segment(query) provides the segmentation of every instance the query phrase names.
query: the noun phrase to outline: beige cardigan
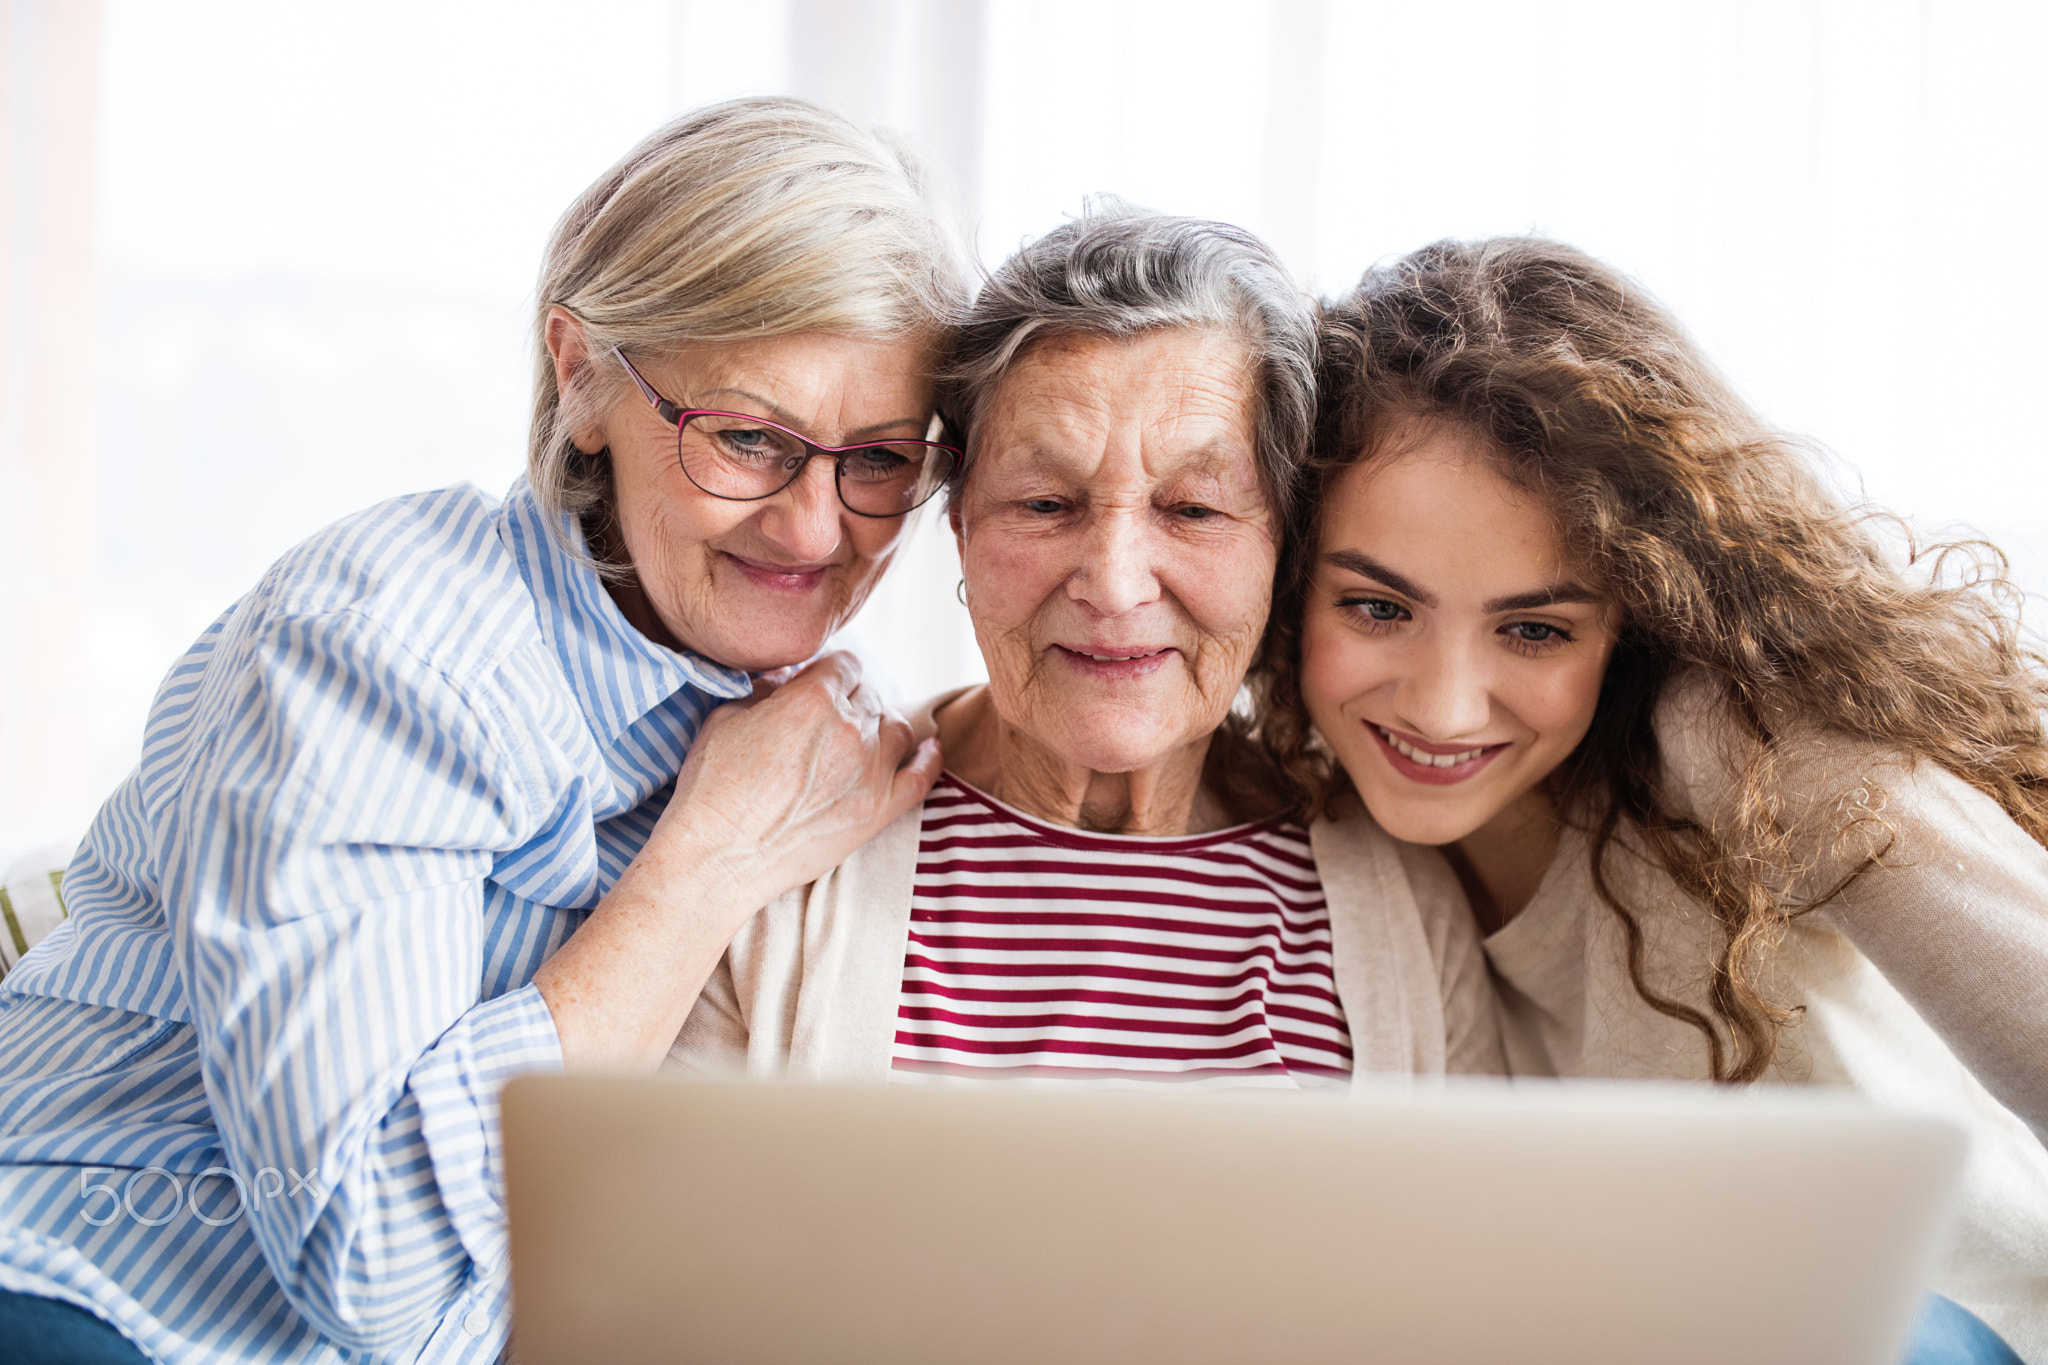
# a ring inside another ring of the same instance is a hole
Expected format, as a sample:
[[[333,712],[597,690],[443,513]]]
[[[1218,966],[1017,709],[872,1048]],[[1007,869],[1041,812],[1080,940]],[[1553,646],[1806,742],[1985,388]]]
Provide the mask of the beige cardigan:
[[[698,1073],[856,1082],[885,1082],[890,1072],[923,810],[921,806],[901,817],[824,878],[779,897],[740,929],[669,1052],[673,1066]],[[1456,893],[1455,877],[1435,851],[1397,844],[1360,812],[1311,826],[1311,844],[1330,913],[1335,982],[1354,1050],[1354,1079],[1371,1074],[1499,1073],[1503,1067],[1495,1006],[1475,928]]]
[[[1851,1087],[1886,1109],[1942,1114],[1969,1129],[1973,1144],[1953,1210],[1952,1237],[1934,1272],[1931,1286],[1986,1318],[2028,1361],[2048,1365],[2048,1113],[2048,855],[1989,798],[1947,772],[1837,735],[1789,733],[1780,766],[1787,826],[1808,863],[1794,890],[1808,896],[1827,888],[1844,869],[1830,837],[1850,812],[1874,812],[1897,836],[1883,867],[1863,875],[1835,903],[1790,925],[1769,985],[1773,998],[1804,1010],[1787,1032],[1769,1077],[1773,1082]],[[1584,837],[1569,833],[1530,904],[1483,944],[1500,993],[1504,1042],[1515,1074],[1706,1081],[1709,1057],[1700,1033],[1647,1007],[1630,984],[1621,925],[1593,891]],[[1662,992],[1705,1009],[1719,932],[1658,867],[1618,852],[1609,861],[1615,889],[1640,917],[1647,977]],[[1725,818],[1739,755],[1732,725],[1707,682],[1695,675],[1673,684],[1655,717],[1670,795],[1702,821]]]

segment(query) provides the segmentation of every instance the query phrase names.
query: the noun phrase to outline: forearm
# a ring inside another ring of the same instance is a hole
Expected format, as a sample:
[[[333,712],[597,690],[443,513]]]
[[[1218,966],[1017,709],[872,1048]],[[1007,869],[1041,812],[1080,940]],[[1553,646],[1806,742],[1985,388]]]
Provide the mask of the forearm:
[[[653,1070],[660,1063],[735,932],[772,895],[747,873],[743,860],[702,837],[692,836],[650,845],[563,946],[547,960],[532,979],[554,1017],[565,1069]]]
[[[676,782],[669,804],[637,857],[580,928],[537,972],[533,980],[554,1015],[566,1067],[650,1070],[659,1065],[735,932],[774,896],[819,877],[926,795],[941,766],[936,740],[915,741],[909,725],[884,713],[871,692],[856,685],[857,670],[848,656],[830,655],[754,707],[723,707],[706,721]]]
[[[2048,854],[1991,798],[1929,760],[1915,760],[1868,741],[1794,727],[1782,736],[1775,760],[1779,820],[1791,840],[1791,899],[1800,904],[1835,893],[1818,915],[1844,933],[1994,1096],[2047,1141],[2048,1137],[2048,957]],[[1735,820],[1741,759],[1748,742],[1696,677],[1661,706],[1657,726],[1670,780],[1683,803],[1708,822]]]
[[[1884,817],[1897,840],[1878,867],[1864,872],[1824,913],[1855,943],[1993,1095],[2048,1141],[2048,957],[2048,856],[1991,799],[1925,764],[1917,773],[1890,775]]]

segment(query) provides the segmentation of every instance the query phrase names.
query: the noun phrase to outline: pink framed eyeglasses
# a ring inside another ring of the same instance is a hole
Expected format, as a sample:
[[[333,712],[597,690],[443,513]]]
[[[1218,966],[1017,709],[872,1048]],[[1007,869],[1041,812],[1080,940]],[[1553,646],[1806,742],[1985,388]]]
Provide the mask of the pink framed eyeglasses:
[[[902,516],[927,502],[958,468],[963,454],[956,447],[932,441],[896,440],[827,447],[783,426],[751,414],[681,407],[661,396],[615,346],[613,352],[657,414],[676,428],[678,461],[692,484],[711,496],[734,501],[757,501],[776,495],[796,480],[815,456],[833,460],[837,497],[849,511],[869,519]]]

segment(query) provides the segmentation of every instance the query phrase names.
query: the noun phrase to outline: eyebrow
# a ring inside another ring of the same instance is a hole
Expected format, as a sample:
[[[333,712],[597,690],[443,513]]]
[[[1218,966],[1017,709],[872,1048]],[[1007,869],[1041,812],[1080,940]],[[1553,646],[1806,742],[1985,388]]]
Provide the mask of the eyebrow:
[[[1494,599],[1484,604],[1484,613],[1489,615],[1507,612],[1531,610],[1553,605],[1572,604],[1599,604],[1606,599],[1576,582],[1566,581],[1528,592]]]
[[[1606,599],[1575,581],[1567,580],[1530,591],[1494,598],[1483,604],[1483,613],[1489,615],[1566,604],[1599,604]],[[1438,607],[1438,600],[1402,575],[1361,552],[1341,549],[1324,555],[1326,563],[1374,580],[1428,608]]]
[[[730,395],[758,405],[769,419],[800,432],[806,426],[799,418],[783,409],[771,400],[743,389],[729,387],[711,390],[712,395]],[[860,443],[873,436],[902,427],[928,427],[925,419],[909,417],[872,425],[847,434],[851,443]]]
[[[1433,595],[1422,590],[1405,577],[1361,552],[1353,550],[1338,550],[1323,556],[1326,563],[1364,577],[1370,578],[1426,607],[1434,608],[1440,604]]]

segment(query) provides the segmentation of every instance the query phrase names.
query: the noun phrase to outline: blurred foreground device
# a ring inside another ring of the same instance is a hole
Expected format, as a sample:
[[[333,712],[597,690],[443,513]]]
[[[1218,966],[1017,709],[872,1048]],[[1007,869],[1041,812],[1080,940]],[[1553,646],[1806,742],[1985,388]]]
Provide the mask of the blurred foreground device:
[[[1901,1352],[1947,1192],[1963,1158],[1963,1134],[1938,1121],[1879,1115],[1845,1098],[1811,1093],[1481,1083],[1344,1101],[709,1083],[535,1076],[513,1081],[503,1098],[514,1286],[514,1355],[520,1364],[683,1361],[717,1365],[1041,1365],[1376,1362],[1422,1365],[1893,1365]]]

